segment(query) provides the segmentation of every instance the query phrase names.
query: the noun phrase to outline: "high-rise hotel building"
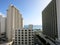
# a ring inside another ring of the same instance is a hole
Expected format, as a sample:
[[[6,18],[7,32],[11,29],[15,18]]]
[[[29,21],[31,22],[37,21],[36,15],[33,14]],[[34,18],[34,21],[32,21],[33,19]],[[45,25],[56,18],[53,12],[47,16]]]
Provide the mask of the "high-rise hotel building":
[[[12,5],[11,4],[7,10],[7,33],[6,34],[8,41],[12,41],[11,40],[16,38],[14,38],[15,34],[15,30],[18,29],[23,28],[23,20],[22,16],[19,12],[19,10],[14,6]]]
[[[44,10],[43,9],[42,16],[42,20],[43,30],[43,34],[44,34],[54,39],[56,39],[60,40],[60,0],[52,0]]]

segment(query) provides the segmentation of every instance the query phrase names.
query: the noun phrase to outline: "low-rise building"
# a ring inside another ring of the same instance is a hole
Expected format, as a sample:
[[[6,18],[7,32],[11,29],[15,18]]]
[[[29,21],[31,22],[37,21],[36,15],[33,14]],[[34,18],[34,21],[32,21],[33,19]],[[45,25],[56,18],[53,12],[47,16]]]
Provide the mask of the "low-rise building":
[[[14,45],[34,45],[34,41],[33,34],[33,30],[29,29],[18,29],[20,30],[15,30],[15,40]]]

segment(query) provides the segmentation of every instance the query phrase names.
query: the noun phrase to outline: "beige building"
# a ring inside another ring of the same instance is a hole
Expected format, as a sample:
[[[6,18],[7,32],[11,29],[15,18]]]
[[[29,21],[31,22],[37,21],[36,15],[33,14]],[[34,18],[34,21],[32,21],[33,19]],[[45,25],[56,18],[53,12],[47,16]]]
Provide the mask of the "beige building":
[[[43,9],[42,16],[42,20],[43,24],[42,22],[43,26],[43,33],[48,36],[54,39],[56,39],[60,40],[60,0],[52,0],[44,10]]]
[[[16,29],[18,29],[23,28],[23,24],[21,23],[23,23],[22,16],[19,12],[19,11],[15,6],[11,5],[10,5],[7,11],[7,31],[6,35],[8,39],[9,42],[10,40],[14,39],[14,33]]]

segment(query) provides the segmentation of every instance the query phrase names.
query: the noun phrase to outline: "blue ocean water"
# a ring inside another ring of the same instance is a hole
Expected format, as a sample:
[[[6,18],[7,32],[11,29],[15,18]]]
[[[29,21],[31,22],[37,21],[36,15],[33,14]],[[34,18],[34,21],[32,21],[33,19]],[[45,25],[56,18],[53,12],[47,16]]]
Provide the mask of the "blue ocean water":
[[[42,25],[33,25],[33,29],[42,29]],[[24,28],[27,29],[29,25],[24,25]]]

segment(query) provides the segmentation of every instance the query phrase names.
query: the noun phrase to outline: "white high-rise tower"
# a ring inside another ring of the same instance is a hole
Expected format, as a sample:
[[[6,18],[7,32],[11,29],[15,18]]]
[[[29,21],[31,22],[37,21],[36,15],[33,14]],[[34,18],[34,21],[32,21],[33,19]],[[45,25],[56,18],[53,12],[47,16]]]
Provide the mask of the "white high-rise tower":
[[[23,27],[23,25],[20,25],[24,22],[21,22],[22,18],[22,16],[19,12],[19,11],[15,6],[11,5],[10,5],[7,11],[7,31],[6,36],[7,34],[8,41],[10,41],[14,39],[14,35],[16,34],[14,34],[16,29],[19,29]]]

